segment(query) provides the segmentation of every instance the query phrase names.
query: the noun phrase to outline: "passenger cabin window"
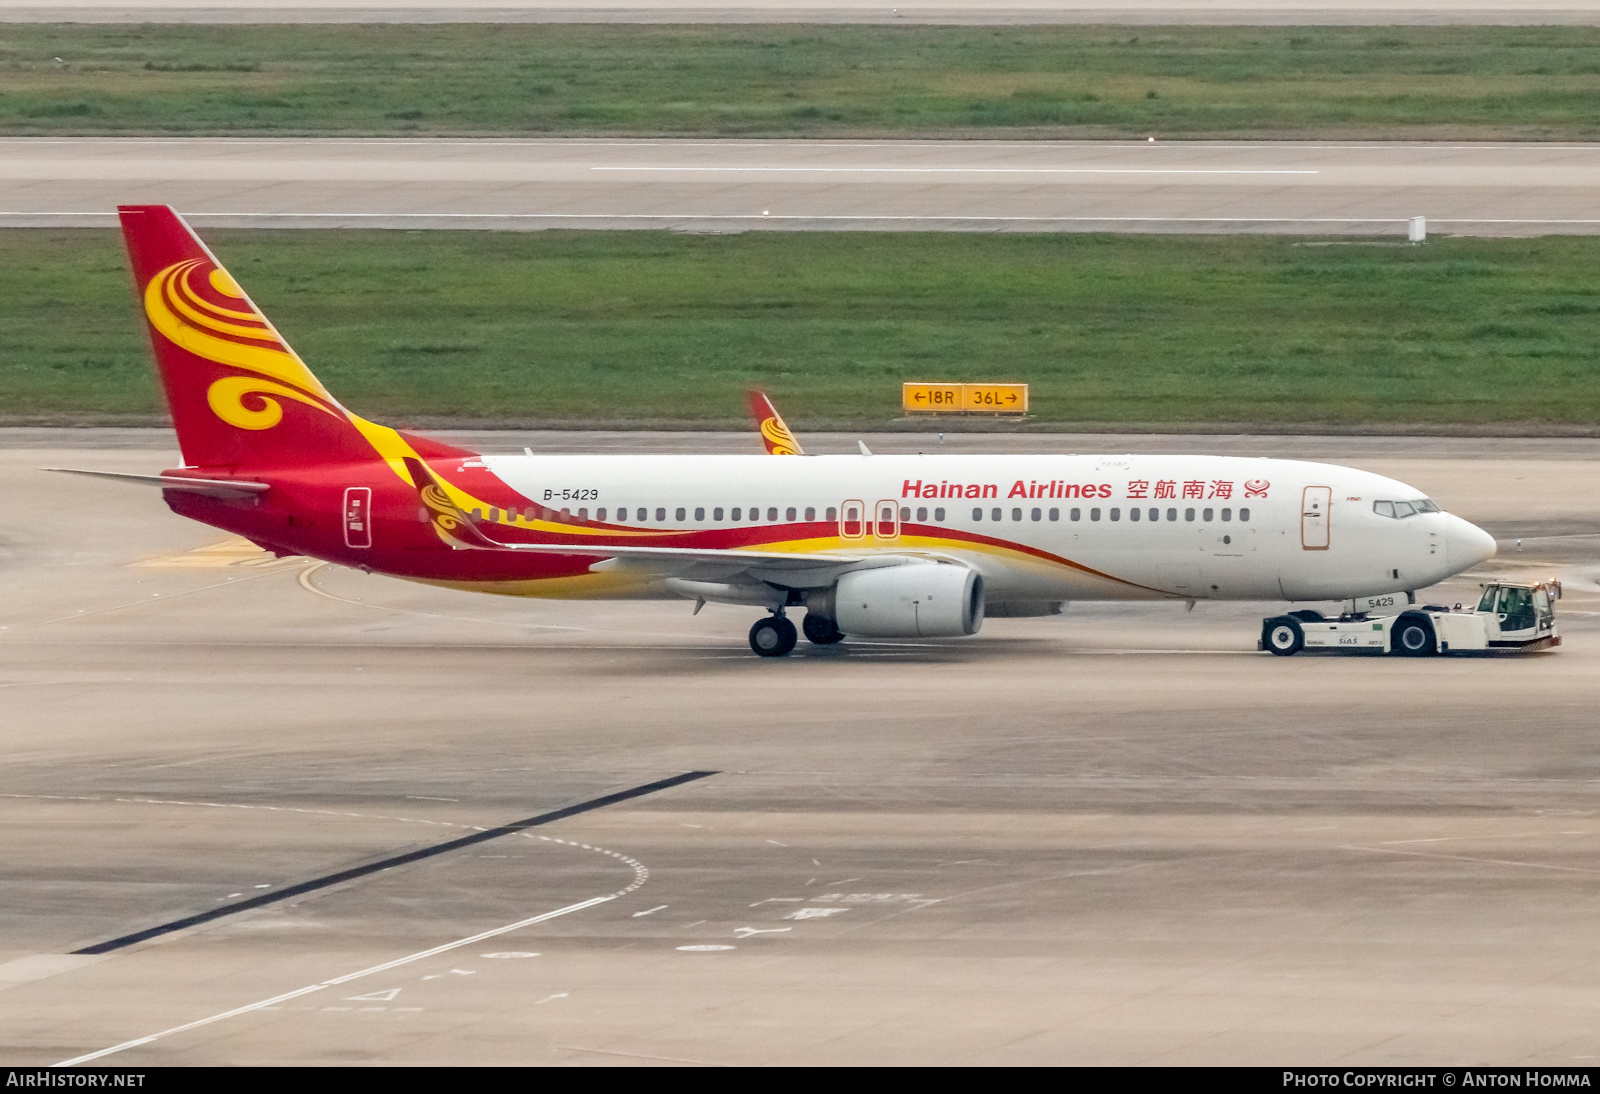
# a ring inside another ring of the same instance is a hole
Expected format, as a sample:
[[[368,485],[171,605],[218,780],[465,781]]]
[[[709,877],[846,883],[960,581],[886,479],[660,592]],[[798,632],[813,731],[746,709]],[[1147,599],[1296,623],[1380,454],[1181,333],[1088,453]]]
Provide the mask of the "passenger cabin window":
[[[946,517],[945,508],[939,507],[934,510],[934,521],[941,523],[945,521]]]
[[[1175,522],[1178,518],[1178,512],[1176,508],[1169,508],[1166,512],[1166,519],[1170,522]]]
[[[1141,510],[1137,508],[1130,508],[1129,513],[1129,519],[1132,521],[1139,521],[1141,518]]]
[[[735,507],[731,509],[730,518],[733,521],[740,521],[742,518],[742,513],[743,511],[741,507]]]
[[[713,508],[713,520],[720,523],[724,518],[724,510],[720,507]]]
[[[1072,508],[1069,513],[1069,517],[1072,522],[1080,521],[1081,517],[1081,510],[1078,508]]]
[[[1121,517],[1121,512],[1119,508],[1111,508],[1109,512],[1110,521],[1120,521]]]
[[[697,507],[694,512],[694,518],[696,522],[701,522],[705,520],[705,509],[702,507]]]
[[[993,508],[990,515],[990,519],[997,522],[1003,520],[1003,511],[999,508]]]
[[[1208,523],[1212,522],[1214,515],[1214,510],[1208,507],[1203,510],[1202,518],[1204,522]]]
[[[816,511],[814,507],[807,507],[805,510],[805,516],[804,518],[806,522],[814,522],[816,518]]]
[[[1185,521],[1192,522],[1196,519],[1196,510],[1193,508],[1186,508],[1184,516]]]
[[[1239,511],[1239,520],[1242,522],[1248,522],[1250,518],[1250,508],[1241,508]]]
[[[976,522],[982,521],[983,517],[983,509],[975,507],[972,512],[972,519]]]
[[[578,519],[581,521],[588,521],[588,509],[585,507],[578,510]]]
[[[919,523],[926,522],[928,511],[926,507],[919,507],[916,511],[916,519]],[[907,517],[903,516],[903,519],[910,519]]]
[[[766,521],[774,523],[778,521],[778,511],[776,507],[768,507]]]
[[[797,510],[793,507],[788,507],[786,510],[785,520],[789,522],[794,522],[797,518]]]
[[[1089,512],[1089,519],[1092,521],[1099,521],[1101,518],[1101,509],[1097,508],[1091,508]]]
[[[837,512],[835,507],[827,507],[825,514],[825,520],[831,523],[837,521]]]
[[[1059,521],[1060,517],[1060,512],[1059,508],[1050,508],[1048,515],[1048,519],[1053,522]]]
[[[911,519],[911,509],[908,507],[901,507],[900,514],[900,518],[902,522],[909,522]]]
[[[657,507],[656,512],[655,519],[660,522],[664,522],[666,519],[666,509]]]
[[[1231,508],[1222,508],[1220,512],[1221,520],[1224,522],[1231,522],[1232,518],[1232,512]]]
[[[681,507],[676,509],[675,519],[679,522],[684,522],[686,519],[686,509]]]
[[[1033,508],[1030,515],[1032,521],[1037,522],[1042,519],[1042,510],[1039,508]]]

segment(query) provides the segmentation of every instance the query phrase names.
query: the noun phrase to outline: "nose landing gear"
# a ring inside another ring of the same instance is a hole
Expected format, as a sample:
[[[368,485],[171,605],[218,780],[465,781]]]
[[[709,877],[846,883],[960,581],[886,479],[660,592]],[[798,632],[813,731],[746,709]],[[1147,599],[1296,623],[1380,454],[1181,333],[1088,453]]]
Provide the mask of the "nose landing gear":
[[[795,626],[780,611],[755,623],[749,633],[749,644],[757,655],[765,657],[779,657],[789,654],[794,648],[798,638]]]

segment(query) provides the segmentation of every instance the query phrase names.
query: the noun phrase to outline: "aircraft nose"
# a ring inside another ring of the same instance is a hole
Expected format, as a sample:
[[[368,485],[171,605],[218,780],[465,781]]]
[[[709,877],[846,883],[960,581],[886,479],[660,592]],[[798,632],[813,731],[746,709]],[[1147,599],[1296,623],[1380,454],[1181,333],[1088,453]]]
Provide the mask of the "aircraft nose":
[[[1472,567],[1494,556],[1497,552],[1496,542],[1491,535],[1466,520],[1447,514],[1446,541],[1447,556],[1450,564],[1458,572]]]

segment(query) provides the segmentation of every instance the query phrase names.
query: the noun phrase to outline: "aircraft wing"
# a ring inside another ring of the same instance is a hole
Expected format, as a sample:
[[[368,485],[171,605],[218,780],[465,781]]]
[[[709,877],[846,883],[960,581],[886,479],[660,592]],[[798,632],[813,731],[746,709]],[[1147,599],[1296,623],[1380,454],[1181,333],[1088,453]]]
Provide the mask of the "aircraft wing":
[[[634,547],[603,542],[592,544],[493,544],[487,549],[591,557],[599,556],[642,561],[712,563],[724,564],[733,563],[746,567],[779,566],[786,568],[824,567],[856,564],[866,561],[866,556],[816,553],[785,553],[762,551],[690,548],[666,548]]]
[[[672,575],[693,571],[711,571],[723,574],[744,573],[757,580],[782,579],[783,575],[810,572],[814,578],[820,576],[816,571],[839,570],[867,565],[897,564],[907,560],[831,552],[805,553],[718,549],[632,546],[610,542],[563,544],[502,543],[491,539],[453,503],[424,462],[407,456],[404,460],[437,536],[452,549],[481,550],[603,558],[592,569],[634,568]]]

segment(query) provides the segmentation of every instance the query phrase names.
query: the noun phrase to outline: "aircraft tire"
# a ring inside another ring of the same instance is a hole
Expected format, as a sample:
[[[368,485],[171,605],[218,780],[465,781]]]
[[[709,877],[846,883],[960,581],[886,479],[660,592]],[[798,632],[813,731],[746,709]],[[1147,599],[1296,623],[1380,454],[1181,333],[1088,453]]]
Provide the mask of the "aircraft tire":
[[[770,616],[759,620],[753,625],[749,633],[749,642],[753,651],[761,657],[780,657],[789,654],[795,647],[797,640],[797,630],[787,618],[780,616]]]
[[[806,638],[813,644],[821,645],[834,644],[846,637],[838,628],[835,620],[810,611],[803,619],[802,630]]]
[[[1300,651],[1304,646],[1304,632],[1298,620],[1288,615],[1269,619],[1264,623],[1262,641],[1263,646],[1275,656],[1290,656]]]
[[[1397,656],[1420,657],[1433,656],[1437,651],[1437,643],[1433,628],[1430,622],[1424,618],[1410,617],[1403,617],[1395,627],[1391,643],[1391,650]]]

